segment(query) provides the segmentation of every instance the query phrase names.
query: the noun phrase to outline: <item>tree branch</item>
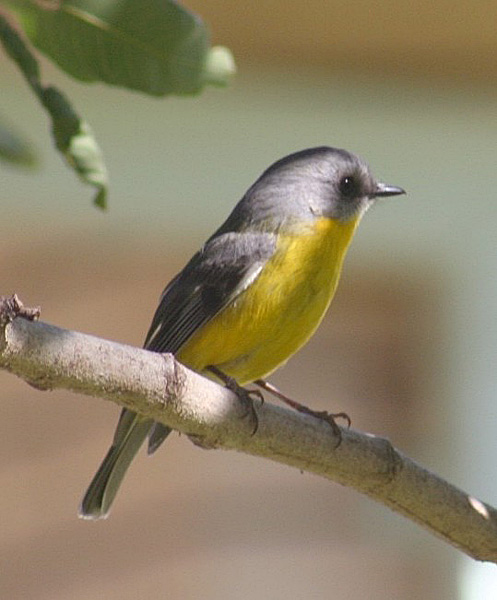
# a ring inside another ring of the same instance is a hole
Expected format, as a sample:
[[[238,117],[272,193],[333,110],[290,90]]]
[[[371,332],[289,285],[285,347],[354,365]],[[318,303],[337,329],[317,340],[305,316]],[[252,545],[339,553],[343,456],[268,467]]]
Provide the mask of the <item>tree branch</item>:
[[[245,414],[245,407],[232,392],[184,367],[169,354],[158,354],[34,321],[38,313],[24,308],[16,297],[0,300],[0,368],[19,376],[38,389],[62,388],[112,401],[154,419],[191,436],[203,446],[235,450],[267,458],[311,472],[355,489],[414,521],[474,558],[497,563],[497,511],[426,470],[394,448],[388,440],[342,427],[342,441],[338,448],[331,427],[317,419],[266,403],[257,408],[259,427],[253,436],[253,423]]]

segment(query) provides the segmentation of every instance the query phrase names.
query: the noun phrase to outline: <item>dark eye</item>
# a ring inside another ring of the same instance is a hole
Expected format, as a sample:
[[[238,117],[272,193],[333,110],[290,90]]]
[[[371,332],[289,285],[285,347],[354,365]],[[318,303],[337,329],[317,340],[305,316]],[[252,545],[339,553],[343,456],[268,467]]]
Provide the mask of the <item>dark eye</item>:
[[[347,175],[342,178],[339,183],[339,190],[343,197],[350,198],[357,198],[360,194],[360,186],[357,178],[351,175]]]

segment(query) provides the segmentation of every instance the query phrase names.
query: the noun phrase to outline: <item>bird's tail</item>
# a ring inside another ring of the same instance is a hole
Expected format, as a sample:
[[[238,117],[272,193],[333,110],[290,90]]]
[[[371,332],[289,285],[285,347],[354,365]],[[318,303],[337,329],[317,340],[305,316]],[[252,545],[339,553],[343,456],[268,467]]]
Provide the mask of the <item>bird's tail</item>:
[[[79,516],[86,519],[97,519],[106,517],[124,476],[134,457],[153,426],[153,420],[140,418],[137,414],[131,411],[124,409],[121,414],[112,444],[109,450],[86,492],[79,509]]]

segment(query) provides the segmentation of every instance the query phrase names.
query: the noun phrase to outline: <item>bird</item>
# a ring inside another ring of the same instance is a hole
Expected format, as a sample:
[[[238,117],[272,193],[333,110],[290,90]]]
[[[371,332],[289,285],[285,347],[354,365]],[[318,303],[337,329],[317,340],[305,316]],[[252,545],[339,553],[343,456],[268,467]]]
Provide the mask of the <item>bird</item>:
[[[377,199],[404,194],[404,189],[377,181],[366,162],[351,152],[338,148],[319,146],[295,152],[270,165],[241,198],[227,218],[164,289],[143,346],[153,352],[174,354],[176,359],[194,371],[242,390],[251,382],[265,385],[265,378],[282,365],[309,340],[319,325],[335,293],[345,255],[361,218]],[[122,480],[135,455],[148,436],[148,453],[153,453],[169,435],[171,428],[123,408],[110,448],[81,502],[79,514],[82,518],[99,519],[107,516]]]

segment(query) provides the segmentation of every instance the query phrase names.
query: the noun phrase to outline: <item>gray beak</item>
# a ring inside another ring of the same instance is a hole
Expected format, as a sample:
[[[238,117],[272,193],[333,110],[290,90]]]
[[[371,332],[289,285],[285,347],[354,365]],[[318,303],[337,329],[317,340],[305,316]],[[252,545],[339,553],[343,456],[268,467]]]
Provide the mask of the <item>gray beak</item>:
[[[398,195],[405,194],[405,190],[399,187],[386,184],[382,183],[377,183],[375,193],[374,191],[373,197],[385,197]]]

